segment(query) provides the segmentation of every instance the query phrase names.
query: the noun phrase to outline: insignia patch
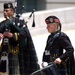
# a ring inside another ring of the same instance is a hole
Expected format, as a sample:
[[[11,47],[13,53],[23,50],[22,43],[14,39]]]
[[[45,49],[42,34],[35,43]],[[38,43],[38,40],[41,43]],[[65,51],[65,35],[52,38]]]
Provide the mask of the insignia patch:
[[[53,18],[50,18],[50,22],[53,22]]]
[[[9,3],[8,5],[9,9],[11,5]]]

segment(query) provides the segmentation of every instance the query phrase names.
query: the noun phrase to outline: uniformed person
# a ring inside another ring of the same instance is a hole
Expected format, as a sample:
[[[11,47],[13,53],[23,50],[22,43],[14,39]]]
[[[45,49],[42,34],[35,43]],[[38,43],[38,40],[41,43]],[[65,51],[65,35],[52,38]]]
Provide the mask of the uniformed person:
[[[3,73],[8,71],[8,74],[11,75],[29,75],[33,72],[39,69],[38,60],[37,61],[37,56],[34,46],[30,33],[28,29],[27,25],[25,25],[25,23],[24,19],[19,16],[20,17],[14,17],[14,11],[15,13],[14,8],[12,4],[13,3],[4,3],[4,16],[5,20],[0,23],[0,39],[3,39],[0,47],[0,58],[1,64],[2,64],[4,61],[8,63],[4,63],[3,65],[3,68],[2,66],[2,65],[1,65],[0,70],[0,72],[4,72]],[[4,64],[7,65],[8,65],[6,69],[4,66]],[[6,55],[7,57],[9,59],[6,59]]]
[[[55,16],[48,16],[45,20],[45,21],[47,25],[47,29],[50,34],[48,37],[47,43],[45,49],[44,54],[43,52],[42,66],[43,67],[44,67],[44,63],[47,62],[49,65],[52,61],[53,62],[57,65],[59,73],[59,75],[74,75],[73,70],[74,72],[74,54],[73,56],[74,52],[74,49],[68,36],[63,32],[61,32],[61,23],[59,19]]]

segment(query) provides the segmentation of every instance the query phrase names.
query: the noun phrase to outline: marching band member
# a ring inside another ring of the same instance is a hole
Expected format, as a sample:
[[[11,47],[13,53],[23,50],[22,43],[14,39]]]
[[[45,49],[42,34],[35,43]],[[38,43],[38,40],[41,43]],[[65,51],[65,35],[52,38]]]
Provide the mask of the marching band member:
[[[68,36],[63,32],[61,32],[61,23],[59,19],[55,16],[48,16],[45,20],[45,21],[47,25],[47,29],[50,34],[48,37],[47,43],[45,49],[44,54],[43,52],[43,56],[42,63],[43,61],[42,66],[43,68],[44,66],[44,62],[47,62],[49,64],[52,62],[54,62],[57,66],[59,73],[59,75],[75,75],[73,74],[74,68],[74,57],[73,52],[74,54],[74,49]],[[64,51],[65,49],[65,53]]]
[[[8,58],[8,68],[7,66],[8,70],[8,75],[29,75],[33,72],[39,69],[39,66],[37,62],[38,62],[37,56],[33,42],[32,38],[28,29],[27,25],[25,25],[25,23],[24,19],[22,19],[19,17],[14,17],[14,8],[12,3],[4,3],[4,16],[6,20],[2,21],[0,24],[0,39],[3,39],[0,49],[0,58],[1,63],[4,61],[1,61],[2,58],[2,60],[6,59],[2,57],[7,56]],[[3,67],[5,66],[0,64],[1,68],[0,66],[0,72],[4,72],[3,73],[7,71],[5,67]],[[6,64],[5,62],[4,64]],[[7,60],[6,61],[7,63]]]

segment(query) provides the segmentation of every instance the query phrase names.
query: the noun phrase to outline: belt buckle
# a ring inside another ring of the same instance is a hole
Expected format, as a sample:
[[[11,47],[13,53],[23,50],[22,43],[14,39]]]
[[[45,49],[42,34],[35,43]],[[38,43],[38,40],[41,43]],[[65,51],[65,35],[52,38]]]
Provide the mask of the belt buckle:
[[[3,44],[8,44],[9,43],[9,39],[8,38],[4,38],[3,42],[5,43]]]

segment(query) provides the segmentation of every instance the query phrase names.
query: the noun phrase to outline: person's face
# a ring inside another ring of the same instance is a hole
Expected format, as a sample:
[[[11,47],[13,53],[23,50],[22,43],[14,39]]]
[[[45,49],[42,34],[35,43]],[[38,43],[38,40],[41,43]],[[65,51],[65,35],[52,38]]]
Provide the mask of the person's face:
[[[58,27],[58,24],[56,23],[50,23],[48,24],[47,25],[47,29],[49,33],[53,33],[57,31]]]
[[[14,12],[13,9],[9,8],[5,9],[4,10],[4,16],[5,18],[9,17],[9,18],[13,16]]]

